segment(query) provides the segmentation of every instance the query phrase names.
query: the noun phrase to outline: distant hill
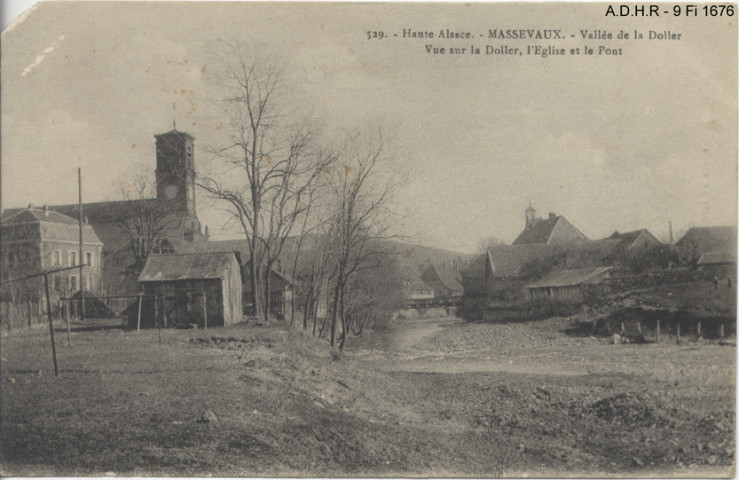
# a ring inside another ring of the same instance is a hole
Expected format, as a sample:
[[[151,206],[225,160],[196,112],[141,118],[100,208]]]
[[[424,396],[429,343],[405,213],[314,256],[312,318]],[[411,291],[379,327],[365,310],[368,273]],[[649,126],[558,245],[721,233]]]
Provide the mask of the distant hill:
[[[475,255],[409,243],[387,240],[382,242],[389,251],[397,254],[404,277],[417,276],[431,264],[438,266],[445,266],[461,270],[477,256]],[[243,262],[249,257],[249,246],[245,240],[216,240],[207,242],[183,245],[179,248],[184,251],[239,251]],[[283,266],[292,265],[292,260],[296,245],[296,238],[289,238],[283,250],[282,261]],[[308,257],[315,248],[317,239],[312,237],[307,237],[304,242],[301,256]]]
[[[386,242],[392,251],[397,252],[398,256],[404,275],[419,275],[430,264],[437,266],[445,266],[461,270],[474,259],[476,255],[421,245],[394,241],[388,241]]]

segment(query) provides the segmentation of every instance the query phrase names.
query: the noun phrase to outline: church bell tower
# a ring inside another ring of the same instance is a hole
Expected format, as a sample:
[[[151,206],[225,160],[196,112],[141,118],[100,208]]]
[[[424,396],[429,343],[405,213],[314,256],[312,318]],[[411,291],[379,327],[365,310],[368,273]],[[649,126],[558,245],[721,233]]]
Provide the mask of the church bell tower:
[[[194,137],[186,133],[174,129],[166,133],[156,135],[156,154],[157,162],[156,171],[157,199],[163,199],[173,203],[177,211],[185,212],[196,217],[195,190],[194,145]]]

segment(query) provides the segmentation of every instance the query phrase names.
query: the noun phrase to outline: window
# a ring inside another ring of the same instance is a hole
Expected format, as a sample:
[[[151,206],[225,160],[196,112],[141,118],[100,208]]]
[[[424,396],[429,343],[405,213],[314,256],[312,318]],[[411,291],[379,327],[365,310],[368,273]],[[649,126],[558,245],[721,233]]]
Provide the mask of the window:
[[[70,288],[72,292],[74,292],[78,289],[77,284],[77,278],[74,274],[69,277],[70,281]]]
[[[91,252],[87,252],[86,255],[86,262],[85,262],[88,266],[92,266],[93,256]]]
[[[52,264],[56,266],[62,265],[61,264],[61,252],[58,250],[56,250],[52,252]]]
[[[73,266],[77,265],[77,253],[76,251],[72,251],[70,252],[69,253],[69,266]]]

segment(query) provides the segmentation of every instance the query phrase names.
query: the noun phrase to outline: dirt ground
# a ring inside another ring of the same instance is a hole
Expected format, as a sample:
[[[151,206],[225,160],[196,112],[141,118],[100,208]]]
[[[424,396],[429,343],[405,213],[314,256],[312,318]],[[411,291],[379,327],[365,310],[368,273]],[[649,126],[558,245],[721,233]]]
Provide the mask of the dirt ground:
[[[74,475],[279,476],[512,477],[529,476],[732,477],[735,470],[736,348],[716,342],[685,342],[679,346],[667,335],[661,344],[612,345],[604,338],[568,336],[565,331],[575,321],[566,318],[514,324],[464,324],[454,317],[400,321],[390,329],[351,338],[340,358],[322,341],[278,325],[233,327],[207,330],[163,330],[138,333],[119,329],[74,332],[70,348],[61,325],[56,336],[61,376],[53,377],[48,330],[15,331],[2,337],[2,474],[7,475]]]

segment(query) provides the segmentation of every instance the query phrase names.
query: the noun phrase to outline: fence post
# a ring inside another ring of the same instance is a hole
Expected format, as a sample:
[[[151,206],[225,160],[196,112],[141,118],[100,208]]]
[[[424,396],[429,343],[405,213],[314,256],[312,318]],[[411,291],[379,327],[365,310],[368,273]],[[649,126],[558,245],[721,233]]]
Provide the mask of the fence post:
[[[161,345],[161,321],[159,317],[159,314],[157,313],[156,317],[157,321],[158,331],[158,335],[159,345]],[[158,296],[155,297],[155,302],[156,310],[158,311],[159,309],[159,301],[162,299]]]
[[[139,295],[138,304],[137,326],[137,334],[140,333],[141,316],[143,292],[142,291]]]
[[[701,322],[700,319],[697,323],[697,336],[699,340],[701,337]]]
[[[47,308],[47,315],[49,323],[52,350],[54,367],[55,376],[58,377],[59,375],[56,353],[54,337],[53,324],[51,313],[49,293],[48,278],[48,273],[44,271],[44,277],[45,289]]]
[[[207,298],[205,288],[203,291],[203,301],[204,329],[207,330],[207,325],[208,327],[207,320]]]
[[[656,329],[656,343],[659,343],[660,339],[660,320],[661,319],[657,318]]]
[[[676,344],[680,344],[680,325],[678,320],[677,325],[677,329]]]
[[[720,325],[720,338],[723,339],[724,337],[724,325],[722,322]]]
[[[67,307],[65,310],[65,317],[67,329],[68,337],[68,344],[70,348],[72,346],[71,335],[71,331],[69,311]],[[63,302],[65,306],[68,306],[68,304],[60,299],[60,302]],[[61,314],[62,309],[60,306],[60,316]]]

